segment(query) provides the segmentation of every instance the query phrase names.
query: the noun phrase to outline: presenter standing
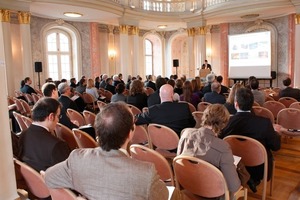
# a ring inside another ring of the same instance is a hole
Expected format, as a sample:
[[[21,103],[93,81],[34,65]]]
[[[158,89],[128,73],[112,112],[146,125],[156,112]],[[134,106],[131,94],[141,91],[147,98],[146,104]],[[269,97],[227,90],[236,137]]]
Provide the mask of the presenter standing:
[[[211,65],[207,63],[209,62],[206,60],[205,59],[205,63],[202,65],[201,69],[210,69],[211,72],[212,70]]]

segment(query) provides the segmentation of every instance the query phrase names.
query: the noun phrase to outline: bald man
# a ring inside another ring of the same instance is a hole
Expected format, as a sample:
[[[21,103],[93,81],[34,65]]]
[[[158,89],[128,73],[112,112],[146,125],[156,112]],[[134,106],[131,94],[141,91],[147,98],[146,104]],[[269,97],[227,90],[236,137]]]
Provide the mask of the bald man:
[[[190,111],[187,103],[183,103],[173,102],[173,87],[168,84],[164,84],[160,89],[159,95],[161,100],[161,104],[157,104],[149,107],[148,111],[137,115],[136,125],[155,123],[167,126],[176,132],[179,137],[181,132],[184,128],[193,127],[195,126],[195,121]]]

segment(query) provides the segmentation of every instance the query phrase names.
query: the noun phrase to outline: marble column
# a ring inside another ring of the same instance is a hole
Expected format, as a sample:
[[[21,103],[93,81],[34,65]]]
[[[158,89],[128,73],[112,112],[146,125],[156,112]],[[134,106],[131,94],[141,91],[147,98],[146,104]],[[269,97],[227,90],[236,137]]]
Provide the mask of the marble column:
[[[30,24],[31,14],[28,12],[19,11],[18,14],[18,19],[20,26],[20,39],[21,45],[20,43],[21,49],[22,59],[23,75],[24,77],[28,77],[27,76],[32,78],[34,83],[35,83],[33,86],[35,89],[38,82],[38,80],[35,80],[35,77],[33,73],[33,64],[32,60],[31,43],[31,39]]]
[[[300,53],[300,14],[296,14],[294,20],[295,18],[295,27],[294,32],[295,30],[294,50],[294,71],[293,76],[294,74],[294,80],[293,82],[295,87],[300,88],[300,56],[298,56]]]
[[[101,74],[100,67],[100,41],[98,29],[98,23],[92,22],[94,23],[90,23],[91,43],[90,41],[91,47],[90,46],[91,52],[91,77],[89,78],[93,78],[100,75]]]
[[[195,71],[196,71],[195,62],[195,52],[194,47],[195,49],[194,43],[195,29],[193,28],[189,28],[188,30],[187,28],[188,37],[187,41],[188,43],[188,56],[189,54],[188,62],[189,72],[188,77],[192,77],[192,78],[196,76]]]
[[[195,63],[196,68],[199,70],[197,75],[199,75],[199,72],[203,63],[206,58],[206,27],[204,26],[200,27],[195,28]]]
[[[120,55],[120,64],[119,68],[117,65],[117,71],[122,73],[123,75],[123,77],[127,77],[130,74],[132,74],[132,67],[130,62],[131,54],[132,53],[130,48],[129,47],[129,38],[128,34],[129,26],[127,25],[121,25],[119,26],[120,32],[120,43],[119,41],[120,49],[119,47]]]
[[[131,26],[131,32],[130,36],[132,41],[132,54],[131,58],[132,64],[132,74],[134,74],[139,75],[143,77],[142,75],[144,74],[144,70],[140,65],[140,61],[139,63],[140,58],[142,55],[140,48],[139,37],[139,28],[135,26]]]
[[[228,72],[228,40],[229,28],[229,24],[227,23],[222,23],[224,24],[220,24],[220,34],[221,40],[220,38],[221,43],[220,45],[220,49],[222,49],[220,57],[220,73],[223,74],[224,79],[223,82],[224,85],[229,85]]]
[[[0,87],[0,113],[1,125],[0,144],[1,148],[0,157],[1,162],[0,169],[0,175],[1,179],[0,184],[0,199],[18,199],[17,189],[15,178],[13,159],[12,146],[10,131],[8,111],[7,97],[8,93],[8,85],[13,77],[7,77],[7,73],[11,67],[9,67],[11,60],[11,46],[10,37],[8,37],[10,17],[10,12],[7,10],[2,10],[1,8],[0,13],[0,74],[0,80],[2,80],[2,87]]]

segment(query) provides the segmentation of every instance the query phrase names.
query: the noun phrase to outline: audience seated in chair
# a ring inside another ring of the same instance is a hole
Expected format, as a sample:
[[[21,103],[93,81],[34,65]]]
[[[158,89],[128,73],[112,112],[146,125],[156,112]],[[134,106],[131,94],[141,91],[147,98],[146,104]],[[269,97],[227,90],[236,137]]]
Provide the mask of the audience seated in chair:
[[[212,104],[216,104],[216,103],[220,104],[224,104],[226,101],[226,100],[225,96],[220,94],[221,88],[221,86],[219,82],[213,82],[211,85],[211,92],[207,92],[204,96],[204,101],[207,102],[211,103]]]
[[[294,98],[298,101],[300,101],[300,90],[296,88],[292,88],[291,85],[291,80],[288,76],[287,78],[283,80],[283,84],[286,88],[281,90],[279,93],[279,97],[281,98],[282,97],[290,97]]]

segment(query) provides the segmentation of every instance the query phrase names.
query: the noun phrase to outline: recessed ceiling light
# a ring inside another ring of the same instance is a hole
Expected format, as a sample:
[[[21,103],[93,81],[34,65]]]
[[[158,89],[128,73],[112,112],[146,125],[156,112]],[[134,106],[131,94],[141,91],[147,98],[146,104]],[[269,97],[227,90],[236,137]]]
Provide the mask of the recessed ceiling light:
[[[167,25],[158,25],[157,28],[162,29],[168,28],[167,27]]]
[[[75,12],[64,12],[64,15],[68,17],[74,17],[72,18],[82,17],[83,15],[83,14]]]

